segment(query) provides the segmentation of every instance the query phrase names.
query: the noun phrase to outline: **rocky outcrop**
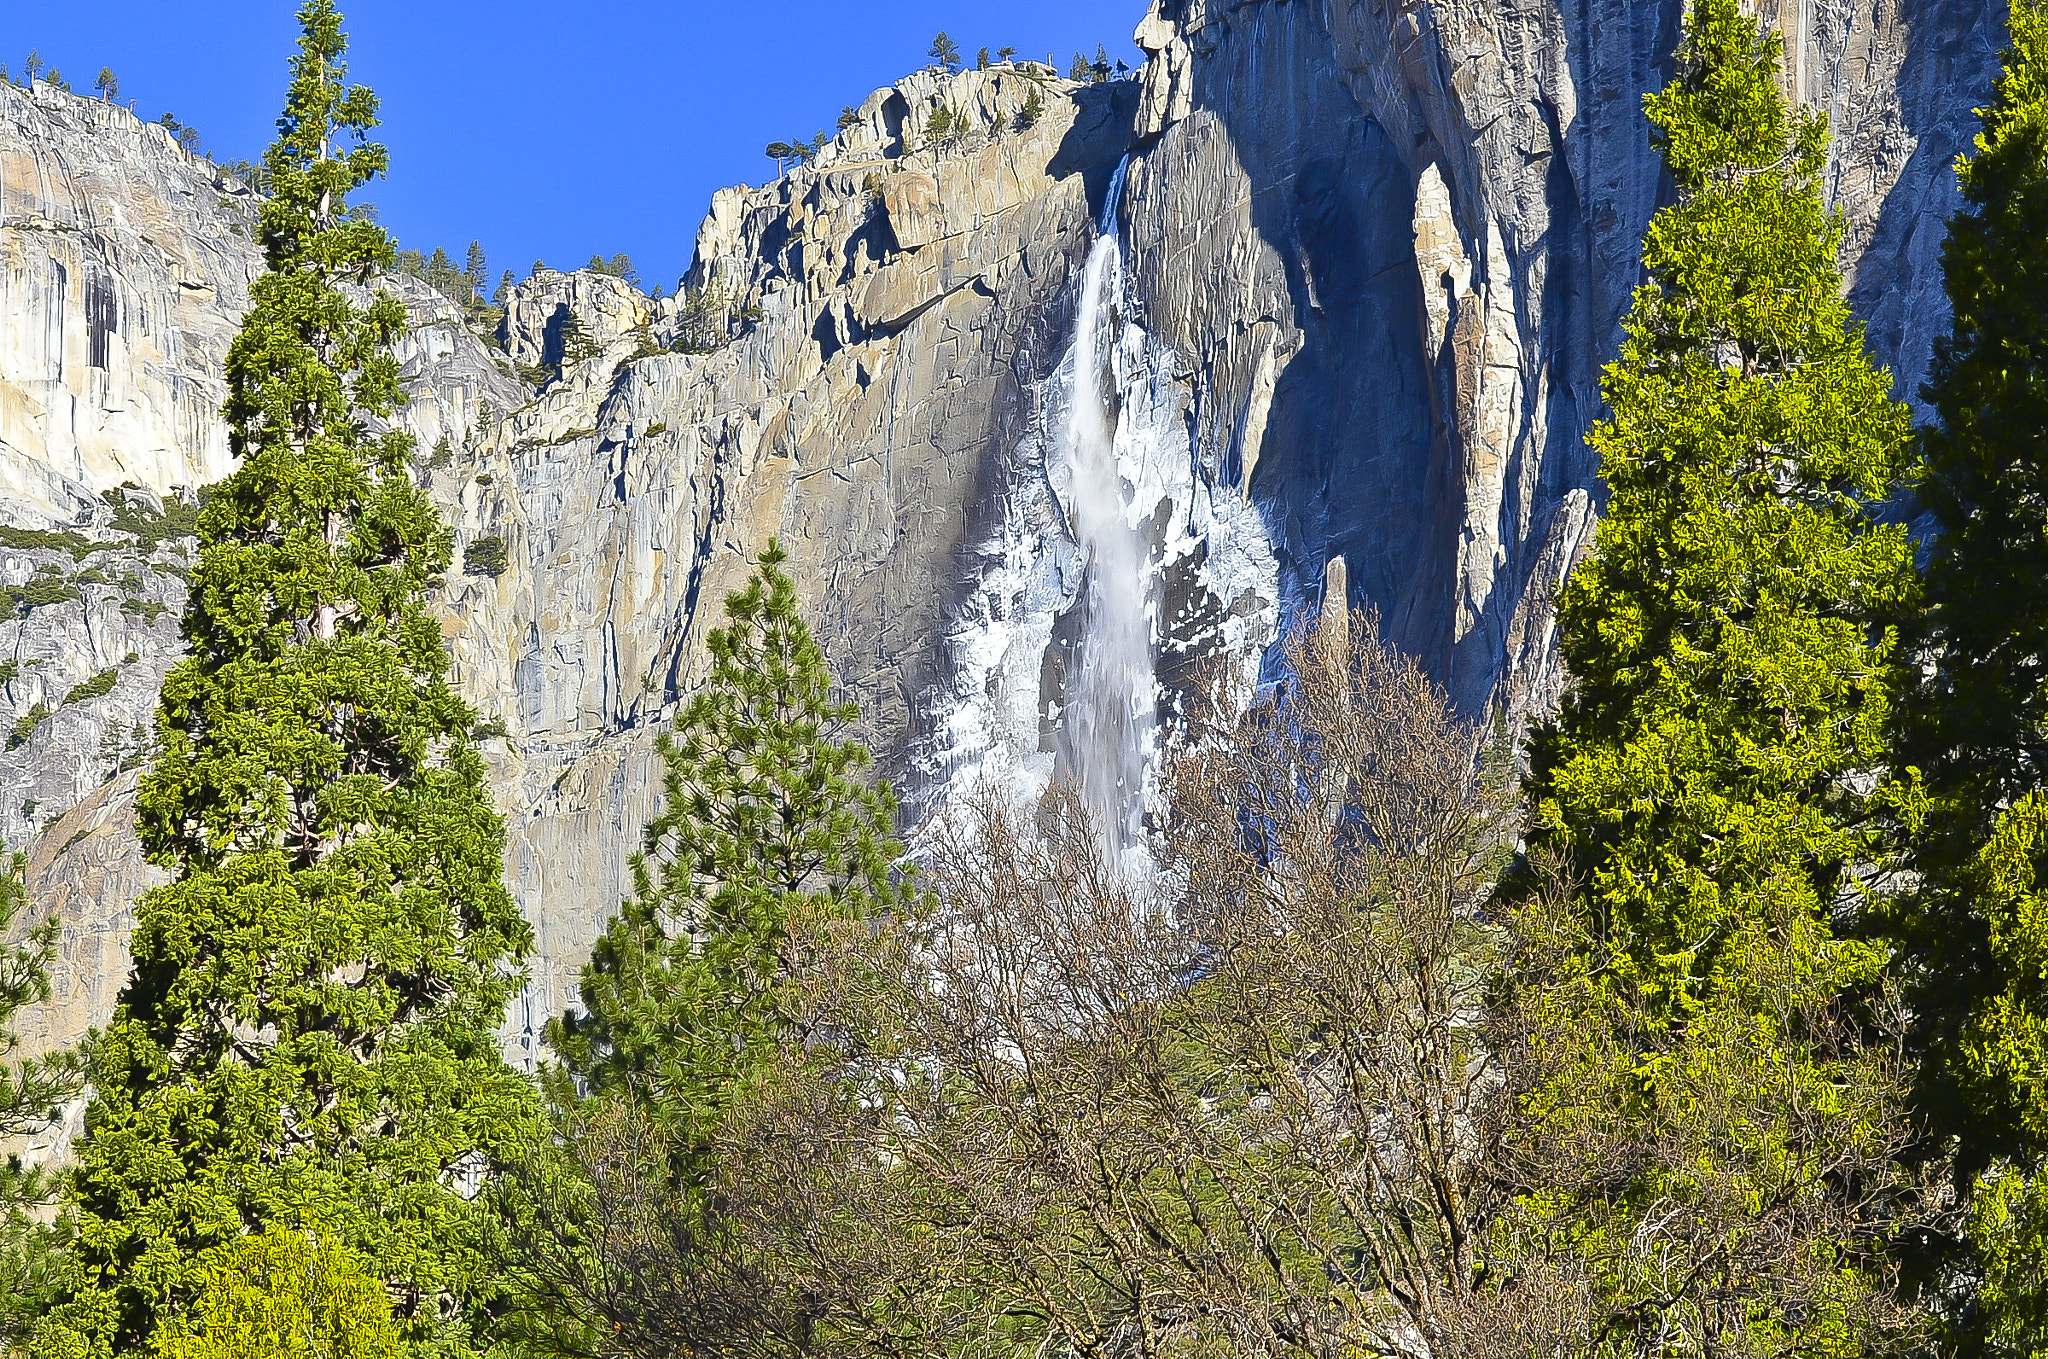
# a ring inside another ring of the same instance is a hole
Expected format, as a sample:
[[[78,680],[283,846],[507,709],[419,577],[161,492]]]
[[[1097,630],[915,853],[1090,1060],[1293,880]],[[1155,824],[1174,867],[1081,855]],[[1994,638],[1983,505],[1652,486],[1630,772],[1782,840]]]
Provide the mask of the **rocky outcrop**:
[[[1637,0],[1158,0],[1136,35],[1148,54],[1139,132],[1153,141],[1132,176],[1127,222],[1154,328],[1204,376],[1201,456],[1216,475],[1243,479],[1273,519],[1289,598],[1313,603],[1327,559],[1344,555],[1354,596],[1379,608],[1392,635],[1445,679],[1469,712],[1497,702],[1513,715],[1544,706],[1557,691],[1546,610],[1558,580],[1587,540],[1596,479],[1583,439],[1637,274],[1639,240],[1663,185],[1640,99],[1667,79],[1681,6]],[[1915,0],[1763,0],[1763,15],[1786,35],[1788,92],[1829,112],[1836,134],[1826,188],[1848,225],[1844,264],[1874,349],[1912,396],[1945,316],[1936,255],[1954,193],[1951,169],[1995,68],[2002,6],[1979,0],[1939,6]]]
[[[507,567],[487,575],[452,571],[439,599],[459,685],[508,735],[492,749],[497,796],[509,822],[508,874],[540,937],[531,988],[507,1038],[529,1054],[542,1024],[568,1000],[587,943],[621,891],[625,857],[646,815],[649,748],[701,665],[703,636],[769,536],[781,536],[816,605],[818,628],[892,775],[903,771],[953,586],[954,556],[985,496],[981,464],[1058,345],[1073,272],[1093,237],[1093,209],[1129,139],[1133,87],[1077,87],[1009,66],[952,78],[924,72],[864,102],[861,121],[811,163],[764,188],[720,193],[701,233],[691,296],[655,303],[608,276],[541,272],[515,290],[493,351],[449,303],[408,279],[385,280],[407,302],[415,326],[398,353],[413,398],[403,417],[420,451],[418,468],[456,533],[458,563],[484,538],[505,544]],[[146,718],[155,684],[175,652],[176,593],[159,639],[104,707],[62,711],[0,760],[0,786],[26,793],[77,764],[61,796],[34,800],[32,892],[65,915],[67,935],[58,1006],[31,1026],[33,1039],[55,1040],[106,1014],[119,984],[129,901],[151,874],[138,863],[126,809],[134,774],[106,785],[70,752],[95,749],[113,724]],[[76,178],[72,166],[137,156],[148,164],[119,170],[171,194],[235,193],[209,166],[170,148],[97,140],[103,112],[85,99],[0,89],[25,153],[0,145],[0,168],[39,157],[52,181]],[[203,450],[224,443],[217,424],[145,479],[130,463],[79,476],[65,492],[20,496],[9,512],[25,528],[64,524],[115,543],[102,493],[128,479],[171,493],[220,475]],[[0,625],[0,645],[69,653],[68,600]],[[220,308],[217,345],[183,351],[167,382],[188,385],[218,365],[240,310]],[[8,694],[19,711],[93,661],[82,651],[70,668]],[[106,273],[123,278],[141,268],[122,239],[103,247]],[[718,343],[701,345],[704,298],[723,309]],[[0,234],[41,246],[14,218],[11,180]],[[257,257],[239,236],[240,304]],[[48,298],[8,293],[0,307],[34,313]],[[951,128],[926,137],[941,106]]]
[[[0,378],[0,522],[37,525],[72,521],[98,504],[101,490],[131,481],[162,495],[217,480],[230,468],[226,434],[217,414],[225,394],[223,364],[259,264],[250,194],[177,146],[167,130],[108,103],[65,95],[39,83],[30,90],[0,86]]]
[[[1137,31],[1150,59],[1136,80],[1076,87],[1035,66],[914,75],[867,97],[836,141],[774,183],[715,194],[684,296],[654,301],[601,274],[543,272],[516,288],[495,339],[425,287],[394,278],[416,324],[403,349],[418,467],[457,536],[458,563],[437,598],[462,690],[507,733],[490,748],[512,884],[540,939],[531,985],[506,1037],[528,1057],[622,885],[625,855],[648,812],[650,744],[704,671],[703,638],[768,538],[779,538],[881,768],[918,798],[955,776],[976,724],[1043,753],[1061,749],[1087,571],[1052,445],[1078,390],[1093,390],[1115,422],[1131,529],[1150,550],[1163,680],[1216,649],[1255,659],[1281,618],[1347,592],[1448,681],[1467,710],[1526,715],[1557,692],[1549,603],[1590,536],[1599,490],[1582,440],[1637,272],[1637,242],[1662,189],[1639,100],[1665,78],[1679,10],[1666,0],[1158,0]],[[0,760],[0,832],[30,844],[35,899],[67,920],[59,999],[36,1033],[53,1042],[105,1013],[122,976],[128,902],[148,880],[128,827],[133,733],[175,648],[184,556],[119,529],[105,493],[132,482],[152,514],[226,471],[218,371],[256,266],[247,193],[120,110],[42,88],[0,88],[0,518],[26,531],[68,528],[108,547],[0,547],[0,582],[46,598],[0,628],[6,720],[48,710]],[[1910,394],[1943,316],[1935,254],[1954,190],[1948,168],[1988,84],[1999,34],[1991,0],[1763,0],[1788,37],[1787,85],[1829,111],[1839,132],[1827,184],[1848,224],[1850,296]],[[1122,242],[1100,373],[1079,373],[1072,350],[1080,281],[1106,205]]]
[[[612,279],[544,274],[520,286],[507,311],[509,344],[550,363],[549,318],[575,314],[590,348],[498,427],[489,443],[435,481],[460,538],[502,537],[513,565],[502,576],[452,583],[446,599],[460,683],[514,734],[498,789],[513,830],[507,869],[542,938],[522,1027],[533,1031],[572,997],[575,968],[621,889],[621,867],[647,814],[650,744],[702,670],[704,637],[770,537],[782,540],[844,690],[862,705],[865,735],[891,778],[906,772],[955,589],[956,556],[988,499],[989,449],[1004,447],[1062,334],[1072,277],[1093,236],[1091,207],[1126,145],[1134,91],[1125,86],[1083,90],[1003,67],[944,80],[928,72],[868,98],[858,124],[812,163],[763,188],[721,192],[701,231],[688,291],[635,316]],[[944,105],[955,129],[938,145],[919,136]],[[698,353],[707,307],[730,337]],[[1036,93],[1045,112],[1027,127],[1020,116]]]

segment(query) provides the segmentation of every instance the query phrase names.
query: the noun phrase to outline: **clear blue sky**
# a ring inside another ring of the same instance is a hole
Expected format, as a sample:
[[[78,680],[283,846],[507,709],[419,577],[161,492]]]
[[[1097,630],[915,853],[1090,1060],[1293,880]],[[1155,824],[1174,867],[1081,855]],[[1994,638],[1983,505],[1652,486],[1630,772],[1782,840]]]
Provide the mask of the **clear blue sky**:
[[[690,260],[697,226],[714,188],[773,177],[763,145],[831,127],[840,109],[922,63],[933,34],[945,28],[970,58],[982,44],[1068,65],[1073,54],[1106,43],[1113,57],[1138,63],[1130,38],[1147,0],[841,0],[608,0],[545,4],[522,0],[339,0],[351,38],[351,76],[380,95],[393,173],[369,194],[404,247],[447,246],[459,266],[468,241],[482,240],[494,275],[508,266],[522,275],[535,259],[570,268],[598,253],[629,252],[647,284],[673,285]],[[272,136],[295,29],[293,0],[10,0],[0,4],[0,59],[17,79],[32,47],[80,92],[108,65],[146,119],[168,111],[197,129],[215,159],[257,158]]]

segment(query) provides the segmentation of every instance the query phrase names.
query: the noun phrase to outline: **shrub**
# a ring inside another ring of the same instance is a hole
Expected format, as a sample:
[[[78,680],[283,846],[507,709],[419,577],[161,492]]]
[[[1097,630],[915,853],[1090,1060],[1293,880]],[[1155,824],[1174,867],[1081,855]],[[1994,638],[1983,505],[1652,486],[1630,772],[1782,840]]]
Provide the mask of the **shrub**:
[[[51,716],[51,710],[44,704],[39,702],[15,721],[10,732],[8,743],[8,750],[17,749],[28,741],[35,729]]]
[[[371,1276],[361,1256],[311,1229],[295,1230],[275,1226],[260,1236],[242,1237],[213,1252],[183,1331],[158,1341],[160,1359],[397,1359],[404,1351],[383,1283]]]
[[[80,559],[103,546],[74,531],[66,530],[35,530],[0,524],[0,546],[24,550],[68,551],[75,559]]]
[[[0,587],[0,618],[10,617],[34,608],[80,599],[81,595],[75,585],[61,576],[54,577],[42,576],[16,587]]]
[[[503,573],[508,564],[508,552],[504,538],[493,535],[474,540],[466,547],[463,557],[463,570],[467,575],[495,577]]]
[[[106,492],[103,497],[114,510],[114,529],[133,535],[139,550],[151,552],[162,542],[196,536],[200,505],[186,503],[174,497],[164,501],[161,508],[152,505],[150,500],[137,494],[142,489],[132,482]]]
[[[109,668],[72,687],[64,700],[65,706],[105,696],[112,691],[119,677],[118,668]]]

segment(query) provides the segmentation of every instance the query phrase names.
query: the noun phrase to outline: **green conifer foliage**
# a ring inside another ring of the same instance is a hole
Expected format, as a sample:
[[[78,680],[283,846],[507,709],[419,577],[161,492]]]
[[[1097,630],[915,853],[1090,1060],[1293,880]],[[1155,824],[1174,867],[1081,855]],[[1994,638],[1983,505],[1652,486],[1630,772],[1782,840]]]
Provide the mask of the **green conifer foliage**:
[[[1540,1003],[1554,1079],[1529,1104],[1554,1146],[1616,1148],[1609,1161],[1538,1207],[1587,1264],[1608,1341],[1628,1354],[1656,1328],[1687,1353],[1849,1344],[1874,1290],[1836,1228],[1856,1221],[1830,1212],[1831,1174],[1868,1159],[1881,1168],[1879,1090],[1851,1034],[1828,1030],[1837,997],[1880,976],[1884,952],[1837,935],[1837,911],[1864,891],[1857,866],[1874,857],[1871,801],[1884,763],[1897,640],[1878,624],[1911,588],[1907,534],[1871,517],[1906,465],[1909,421],[1846,313],[1835,262],[1842,231],[1819,197],[1827,133],[1819,115],[1788,110],[1775,81],[1780,43],[1727,0],[1694,0],[1674,82],[1646,103],[1678,195],[1652,222],[1621,356],[1603,379],[1612,414],[1590,434],[1611,496],[1592,557],[1575,572],[1560,603],[1560,645],[1575,682],[1557,724],[1538,740],[1530,783],[1534,858],[1559,860],[1574,888],[1571,959]]]
[[[1883,764],[1896,641],[1872,626],[1909,589],[1910,550],[1904,528],[1874,524],[1870,512],[1904,469],[1909,423],[1846,314],[1834,261],[1842,231],[1818,197],[1826,131],[1818,116],[1790,116],[1774,84],[1777,45],[1726,0],[1697,0],[1678,81],[1647,103],[1682,199],[1656,216],[1644,241],[1648,281],[1636,294],[1622,355],[1602,384],[1613,415],[1591,433],[1611,496],[1593,555],[1573,576],[1560,603],[1560,643],[1575,682],[1535,780],[1537,832],[1587,873],[1587,896],[1622,949],[1616,981],[1650,993],[1671,1026],[1717,989],[1725,945],[1759,918],[1790,913],[1824,921],[1849,867],[1872,846],[1853,776]]]
[[[345,39],[330,0],[308,0],[279,139],[265,156],[273,187],[260,221],[267,265],[228,360],[226,417],[238,469],[207,498],[184,633],[192,654],[165,679],[157,723],[160,751],[138,794],[138,831],[148,857],[175,877],[138,901],[131,975],[91,1065],[96,1094],[68,1192],[79,1219],[75,1289],[38,1336],[37,1353],[81,1358],[135,1352],[175,1334],[213,1266],[245,1236],[316,1221],[383,1278],[412,1352],[450,1357],[471,1352],[478,1294],[464,1184],[522,1156],[540,1129],[537,1092],[504,1064],[494,1037],[531,936],[501,881],[502,825],[489,803],[470,710],[449,688],[442,636],[421,595],[449,562],[449,535],[406,473],[409,439],[365,432],[403,399],[390,347],[406,317],[389,296],[359,306],[339,284],[368,281],[393,255],[386,233],[347,206],[347,195],[386,165],[384,149],[362,139],[375,120],[374,96],[343,84]]]
[[[5,1028],[22,1008],[49,999],[48,966],[57,948],[60,923],[53,917],[20,932],[18,916],[26,901],[23,855],[0,850],[0,938],[15,936],[20,942],[0,948],[0,1139],[13,1139],[48,1128],[54,1108],[77,1095],[83,1082],[78,1055],[68,1052],[30,1059],[17,1059],[18,1036]],[[51,1176],[43,1170],[25,1168],[12,1157],[0,1163],[0,1352],[8,1352],[24,1343],[59,1289],[62,1252],[70,1231],[69,1221],[48,1222],[45,1211],[56,1196]]]
[[[1959,1137],[1965,1173],[1992,1172],[1980,1192],[1975,1231],[1988,1267],[1982,1320],[2008,1342],[2048,1333],[2048,1184],[2040,1181],[2048,1165],[2048,535],[2048,254],[2048,7],[2015,0],[2005,67],[1982,117],[1974,152],[1958,165],[1965,207],[1952,221],[1943,259],[1954,330],[1937,344],[1927,395],[1940,417],[1924,434],[1920,496],[1939,524],[1925,573],[1923,607],[1911,639],[1932,664],[1903,702],[1899,754],[1925,778],[1929,816],[1914,851],[1926,885],[1895,917],[1899,935],[1919,967],[1927,1074],[1924,1104],[1939,1131]]]
[[[664,809],[644,830],[644,851],[633,860],[634,894],[607,925],[581,978],[584,1015],[567,1015],[550,1027],[550,1043],[590,1092],[642,1105],[687,1151],[712,1130],[730,1104],[731,1092],[780,1035],[774,988],[791,925],[820,914],[854,916],[880,911],[898,899],[890,868],[901,848],[890,839],[894,798],[858,779],[869,754],[844,732],[858,714],[854,704],[834,700],[824,655],[802,619],[780,546],[771,543],[747,588],[726,600],[727,625],[711,634],[712,674],[661,745]]]

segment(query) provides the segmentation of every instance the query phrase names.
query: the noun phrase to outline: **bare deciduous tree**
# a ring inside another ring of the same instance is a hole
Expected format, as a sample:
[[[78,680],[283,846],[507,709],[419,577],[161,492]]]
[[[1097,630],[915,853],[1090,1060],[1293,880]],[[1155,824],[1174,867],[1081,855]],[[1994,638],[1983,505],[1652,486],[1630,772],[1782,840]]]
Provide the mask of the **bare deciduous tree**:
[[[1838,1243],[1875,1257],[1924,1199],[1893,1167],[1904,1074],[1860,1016],[1784,985],[1784,1031],[1841,1047],[1853,1089],[1792,1088],[1743,1034],[1701,1034],[1677,1059],[1706,1062],[1688,1111],[1631,1108],[1627,1024],[1587,986],[1588,937],[1568,885],[1538,871],[1508,909],[1489,896],[1512,846],[1518,811],[1490,741],[1357,615],[1289,644],[1287,682],[1247,704],[1219,677],[1162,771],[1167,810],[1147,878],[1103,863],[1098,829],[1071,788],[1028,808],[991,789],[939,823],[920,849],[926,891],[918,908],[879,921],[815,921],[783,945],[783,1059],[735,1101],[704,1193],[677,1189],[657,1130],[622,1113],[605,1114],[574,1139],[577,1244],[527,1256],[609,1355],[1156,1358],[1219,1355],[1516,1359],[1525,1356],[1711,1354],[1735,1330],[1720,1323],[1763,1300],[1786,1315],[1828,1312],[1834,1337],[1907,1336],[1911,1311],[1853,1272]],[[1734,1133],[1744,1121],[1785,1130],[1763,1142]],[[1781,1147],[1770,1167],[1730,1149]]]

